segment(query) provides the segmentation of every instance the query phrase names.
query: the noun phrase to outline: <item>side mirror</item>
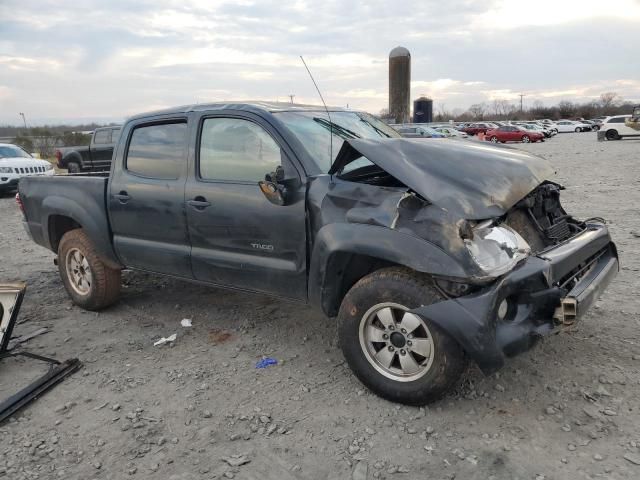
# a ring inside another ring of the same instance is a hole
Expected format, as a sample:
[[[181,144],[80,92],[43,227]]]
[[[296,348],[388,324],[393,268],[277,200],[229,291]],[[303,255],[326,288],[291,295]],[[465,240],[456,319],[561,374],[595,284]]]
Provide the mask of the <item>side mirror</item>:
[[[281,206],[285,205],[285,191],[284,187],[273,182],[264,180],[266,181],[260,181],[258,184],[262,192],[268,200],[272,203],[276,205]]]
[[[259,186],[262,192],[269,201],[275,205],[282,206],[286,204],[287,196],[287,190],[283,183],[285,180],[285,173],[282,166],[278,166],[275,171],[265,175],[265,180],[258,183]]]

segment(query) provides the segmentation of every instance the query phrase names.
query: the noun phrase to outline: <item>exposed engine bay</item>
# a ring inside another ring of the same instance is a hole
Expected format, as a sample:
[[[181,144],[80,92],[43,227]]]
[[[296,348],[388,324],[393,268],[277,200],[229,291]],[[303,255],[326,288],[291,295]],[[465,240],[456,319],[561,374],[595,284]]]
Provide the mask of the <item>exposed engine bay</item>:
[[[582,232],[586,228],[585,224],[568,215],[560,203],[560,191],[564,189],[561,185],[551,182],[545,182],[516,204],[507,214],[505,223],[519,233],[527,242],[531,246],[532,252],[537,253],[562,242]]]

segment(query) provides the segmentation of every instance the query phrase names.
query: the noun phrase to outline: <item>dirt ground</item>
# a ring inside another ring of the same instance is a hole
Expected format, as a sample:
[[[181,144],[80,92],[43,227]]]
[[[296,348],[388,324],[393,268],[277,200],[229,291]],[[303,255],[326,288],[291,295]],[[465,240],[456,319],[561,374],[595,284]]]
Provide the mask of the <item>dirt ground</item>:
[[[589,314],[574,330],[547,338],[529,352],[509,361],[501,372],[486,378],[473,366],[452,395],[428,408],[409,408],[385,401],[368,392],[351,374],[336,343],[336,322],[306,307],[269,298],[213,289],[145,274],[126,273],[121,303],[101,313],[88,313],[72,305],[61,284],[52,253],[28,241],[12,196],[0,197],[0,281],[25,280],[29,286],[15,334],[27,334],[45,326],[51,331],[25,343],[26,350],[63,359],[78,357],[85,366],[0,427],[0,479],[206,479],[221,478],[290,480],[294,479],[639,479],[640,473],[640,298],[638,294],[640,259],[640,141],[597,142],[593,133],[560,135],[544,143],[518,146],[547,157],[557,168],[559,181],[568,188],[563,194],[565,208],[578,217],[602,216],[608,221],[621,256],[621,273]],[[0,362],[0,399],[5,397],[45,370],[37,361],[10,359]],[[279,365],[260,370],[254,367],[263,356],[277,358]],[[178,334],[173,345],[152,346],[158,338]],[[180,327],[184,317],[193,320],[192,328]]]

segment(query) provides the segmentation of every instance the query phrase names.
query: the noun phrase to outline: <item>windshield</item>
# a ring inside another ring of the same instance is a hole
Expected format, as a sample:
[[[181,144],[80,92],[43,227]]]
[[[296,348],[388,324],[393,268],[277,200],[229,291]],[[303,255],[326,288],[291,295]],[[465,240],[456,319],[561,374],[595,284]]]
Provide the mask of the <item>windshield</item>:
[[[31,155],[18,146],[10,145],[0,146],[0,158],[31,158]]]
[[[388,138],[401,138],[400,134],[395,130],[369,114],[361,112],[350,112],[342,111],[330,112],[331,122],[325,112],[295,112],[289,111],[273,113],[277,118],[285,124],[307,149],[315,163],[322,172],[327,172],[332,164],[346,139],[361,138],[367,139]],[[363,157],[348,166],[344,171],[371,165],[370,161]],[[333,135],[333,146],[331,146],[330,131]]]

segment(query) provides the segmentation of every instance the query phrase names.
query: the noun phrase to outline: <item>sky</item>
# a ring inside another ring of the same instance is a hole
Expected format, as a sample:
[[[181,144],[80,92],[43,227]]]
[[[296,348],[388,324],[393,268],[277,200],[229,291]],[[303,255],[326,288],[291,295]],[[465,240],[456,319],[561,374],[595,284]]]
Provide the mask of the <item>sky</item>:
[[[640,101],[640,0],[446,0],[361,0],[232,0],[104,0],[64,1],[0,0],[0,124],[22,124],[21,111],[29,124],[92,121],[119,121],[133,114],[176,105],[233,100],[289,101],[292,93],[296,103],[319,103],[319,98],[298,56],[303,55],[322,91],[327,103],[377,113],[388,106],[388,53],[399,44],[410,50],[412,57],[412,99],[424,94],[434,98],[436,111],[462,111],[474,103],[501,100],[517,101],[523,92],[525,106],[539,100],[548,106],[562,100],[579,101],[596,100],[602,92],[614,91],[626,100]]]

